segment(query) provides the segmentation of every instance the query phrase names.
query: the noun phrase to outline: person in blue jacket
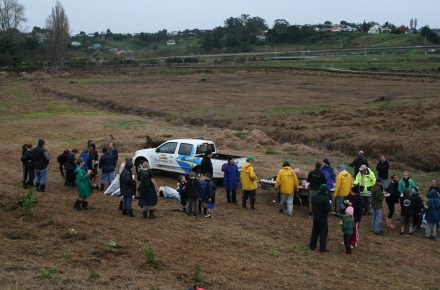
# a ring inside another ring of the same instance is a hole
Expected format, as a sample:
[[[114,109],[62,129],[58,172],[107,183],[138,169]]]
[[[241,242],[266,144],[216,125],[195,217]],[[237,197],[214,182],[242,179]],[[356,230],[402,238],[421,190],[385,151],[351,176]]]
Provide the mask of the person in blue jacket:
[[[333,202],[333,198],[334,186],[336,179],[336,175],[335,175],[333,167],[332,167],[328,158],[324,158],[322,162],[323,162],[323,167],[322,165],[321,170],[324,174],[326,178],[326,183],[329,189],[328,195],[329,199],[329,200]]]
[[[228,162],[226,164],[223,168],[224,172],[224,177],[223,181],[224,185],[226,191],[227,203],[230,203],[237,204],[236,194],[237,188],[238,190],[238,185],[240,182],[240,174],[238,168],[238,167],[235,163],[233,156],[229,156],[228,158]],[[232,191],[232,196],[231,194]]]
[[[108,183],[109,185],[112,183],[115,176],[115,168],[117,163],[115,158],[113,154],[108,151],[106,147],[105,146],[102,150],[103,155],[101,157],[99,161],[99,167],[102,171],[100,189],[98,190],[103,191],[104,191],[104,186],[107,179],[108,179]]]
[[[425,205],[426,213],[425,217],[427,224],[426,223],[425,234],[425,238],[429,239],[434,240],[436,239],[436,235],[437,227],[440,221],[440,205],[439,192],[433,189],[434,190],[429,191],[427,204]]]

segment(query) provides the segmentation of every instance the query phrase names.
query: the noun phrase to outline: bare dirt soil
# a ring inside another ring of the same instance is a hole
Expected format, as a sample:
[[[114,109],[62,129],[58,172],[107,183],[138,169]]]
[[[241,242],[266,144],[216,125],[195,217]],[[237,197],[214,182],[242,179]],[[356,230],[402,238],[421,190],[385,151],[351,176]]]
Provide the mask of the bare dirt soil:
[[[322,74],[251,74],[238,72],[233,74],[191,75],[163,74],[64,76],[60,78],[42,74],[21,79],[0,78],[1,100],[0,158],[3,162],[1,173],[0,205],[1,219],[0,284],[2,289],[182,289],[198,284],[207,289],[398,289],[439,289],[440,252],[438,242],[421,239],[425,231],[419,230],[413,235],[399,235],[399,229],[389,229],[382,223],[384,236],[374,236],[371,229],[371,216],[364,216],[360,228],[360,245],[351,256],[343,256],[342,234],[336,218],[329,217],[329,254],[307,250],[313,220],[303,217],[300,203],[295,203],[293,217],[278,213],[273,192],[257,189],[257,211],[244,210],[239,206],[227,204],[222,186],[218,187],[215,218],[190,217],[174,210],[182,208],[177,200],[159,198],[156,220],[142,220],[139,207],[135,207],[135,218],[127,218],[118,210],[119,198],[96,192],[90,197],[90,211],[77,211],[72,207],[77,195],[76,189],[64,187],[55,159],[64,149],[83,148],[88,139],[93,139],[100,149],[112,140],[120,147],[120,160],[133,156],[135,150],[142,148],[148,135],[157,140],[162,139],[201,136],[216,141],[220,152],[256,156],[255,170],[259,178],[274,176],[285,159],[306,173],[324,157],[329,157],[334,166],[351,161],[356,151],[363,149],[373,165],[379,151],[388,153],[392,162],[392,171],[400,174],[403,169],[411,168],[416,182],[425,194],[430,178],[438,176],[438,171],[427,173],[417,169],[438,170],[438,153],[439,100],[438,83],[411,79],[378,79]],[[53,157],[49,167],[49,179],[46,193],[39,193],[33,214],[25,216],[16,201],[26,190],[21,188],[21,144],[31,142],[36,145],[38,138],[46,139],[46,147]],[[175,186],[178,176],[157,172],[155,177],[160,185]],[[148,264],[140,249],[149,243],[154,247],[157,264]],[[106,251],[106,245],[111,239],[117,243],[115,251]],[[201,282],[194,283],[194,270],[200,266]],[[55,267],[52,275],[43,275],[43,271]],[[398,223],[400,210],[398,208],[393,222]],[[277,154],[266,154],[269,148]],[[384,215],[389,212],[384,205]]]

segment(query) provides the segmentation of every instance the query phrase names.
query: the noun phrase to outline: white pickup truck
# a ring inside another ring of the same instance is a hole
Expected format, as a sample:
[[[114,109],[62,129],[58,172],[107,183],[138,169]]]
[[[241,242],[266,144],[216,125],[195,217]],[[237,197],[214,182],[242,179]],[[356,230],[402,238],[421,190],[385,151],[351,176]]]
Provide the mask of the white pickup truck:
[[[201,162],[205,154],[205,152],[209,150],[213,152],[213,156],[211,160],[213,167],[213,179],[219,179],[223,178],[222,166],[226,163],[228,158],[231,155],[217,153],[214,142],[195,138],[191,139],[176,139],[167,141],[156,148],[144,149],[136,151],[133,161],[137,170],[142,167],[143,161],[148,161],[152,170],[160,170],[184,174],[189,174],[192,170],[199,174]],[[242,156],[233,156],[240,171],[246,160],[246,158]]]

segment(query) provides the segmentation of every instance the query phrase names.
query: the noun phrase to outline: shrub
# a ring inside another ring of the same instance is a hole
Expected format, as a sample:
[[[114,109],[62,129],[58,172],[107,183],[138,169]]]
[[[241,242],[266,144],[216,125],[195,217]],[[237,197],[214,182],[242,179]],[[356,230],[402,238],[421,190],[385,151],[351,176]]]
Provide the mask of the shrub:
[[[247,136],[243,133],[241,132],[237,132],[233,134],[234,136],[242,140],[244,140],[246,137]]]
[[[110,252],[114,252],[117,246],[117,244],[114,240],[110,240],[107,244],[106,242],[105,249]]]
[[[201,273],[202,269],[201,265],[197,263],[196,263],[194,267],[193,274],[193,278],[194,282],[198,283],[202,282],[203,278]]]
[[[148,244],[142,247],[141,250],[142,253],[147,261],[147,263],[152,264],[156,263],[155,251],[151,243],[148,243]]]
[[[33,214],[34,209],[33,207],[36,202],[37,204],[37,198],[36,191],[34,187],[30,187],[28,190],[28,193],[20,196],[19,199],[19,203],[22,207],[23,215],[30,215],[32,212]]]
[[[269,147],[265,150],[265,154],[271,155],[278,154],[280,153],[275,149],[271,147]]]

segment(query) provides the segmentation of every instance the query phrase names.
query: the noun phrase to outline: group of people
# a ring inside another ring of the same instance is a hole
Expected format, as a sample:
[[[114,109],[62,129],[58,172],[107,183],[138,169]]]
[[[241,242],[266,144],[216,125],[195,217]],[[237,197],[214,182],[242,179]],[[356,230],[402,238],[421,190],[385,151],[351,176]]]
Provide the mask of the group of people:
[[[393,221],[395,205],[399,203],[401,208],[400,235],[404,235],[406,224],[410,235],[422,225],[422,216],[425,215],[425,238],[435,240],[438,225],[440,221],[440,205],[438,181],[434,179],[428,191],[426,204],[421,198],[418,188],[410,177],[410,173],[405,170],[401,179],[394,173],[388,178],[390,166],[386,156],[382,155],[376,166],[378,176],[371,170],[363,152],[359,151],[358,156],[348,165],[354,168],[355,175],[353,179],[344,164],[337,166],[337,176],[328,158],[316,163],[314,170],[310,171],[307,177],[309,192],[309,217],[313,217],[313,226],[309,247],[315,250],[319,238],[321,252],[325,252],[328,233],[327,215],[332,214],[342,219],[340,223],[344,234],[345,254],[350,254],[352,248],[357,248],[359,239],[359,226],[364,214],[372,214],[372,232],[376,235],[382,235],[381,225],[383,202],[388,205],[388,214],[386,218],[386,225],[391,228],[395,228]],[[59,168],[67,186],[78,186],[78,197],[74,204],[75,209],[88,209],[88,199],[91,195],[93,182],[97,179],[97,167],[102,170],[101,183],[95,187],[103,191],[106,180],[110,185],[114,179],[118,158],[118,150],[113,141],[109,145],[109,149],[103,147],[101,159],[96,151],[96,145],[90,139],[81,155],[77,159],[78,149],[66,150],[57,157]],[[211,160],[213,152],[207,151],[202,159],[199,179],[195,172],[191,172],[187,181],[184,175],[179,176],[177,187],[184,213],[195,217],[201,214],[203,207],[203,215],[208,218],[213,218],[217,185],[212,181],[213,171]],[[134,196],[138,196],[144,219],[150,214],[150,219],[155,218],[154,209],[157,203],[158,188],[148,162],[144,162],[135,180],[132,173],[133,163],[127,159],[121,166],[120,175],[120,187],[122,199],[120,205],[123,215],[134,216],[132,205]],[[251,210],[255,210],[257,179],[253,166],[255,158],[249,155],[240,171],[232,156],[222,168],[224,175],[223,181],[226,193],[227,203],[238,204],[237,192],[240,182],[242,186],[242,208],[248,209],[247,203],[249,199]],[[41,138],[35,148],[30,144],[25,144],[22,149],[23,177],[23,187],[35,186],[36,190],[44,193],[48,174],[47,169],[51,156],[44,147],[46,142]],[[300,187],[296,173],[286,160],[277,174],[275,185],[280,197],[279,212],[282,214],[287,203],[287,215],[292,216],[294,194]],[[338,205],[339,212],[335,212]]]
[[[376,166],[378,177],[376,178],[361,150],[358,155],[348,166],[354,167],[355,179],[348,173],[344,164],[337,166],[339,172],[333,185],[331,182],[334,178],[329,174],[323,174],[329,170],[333,171],[327,158],[323,159],[323,164],[316,163],[315,169],[308,174],[310,207],[312,212],[308,213],[313,217],[313,227],[309,247],[315,250],[319,237],[320,245],[320,251],[324,252],[328,251],[326,247],[328,232],[328,226],[327,215],[332,214],[342,219],[341,224],[344,235],[345,254],[351,254],[351,248],[358,248],[359,234],[359,226],[364,214],[372,213],[372,232],[376,235],[383,235],[381,228],[383,201],[387,204],[389,212],[386,221],[386,225],[391,228],[395,228],[392,218],[394,214],[396,204],[400,204],[400,235],[405,235],[405,226],[408,225],[408,234],[412,235],[414,231],[422,226],[422,219],[424,214],[426,222],[424,238],[435,240],[438,226],[440,222],[440,205],[438,181],[434,179],[428,191],[426,204],[421,198],[418,188],[410,177],[410,173],[405,170],[401,179],[395,174],[391,175],[391,179],[388,183],[389,163],[386,156],[382,155]],[[334,202],[335,206],[333,211],[330,205]],[[336,212],[336,204],[339,208],[339,213]]]

